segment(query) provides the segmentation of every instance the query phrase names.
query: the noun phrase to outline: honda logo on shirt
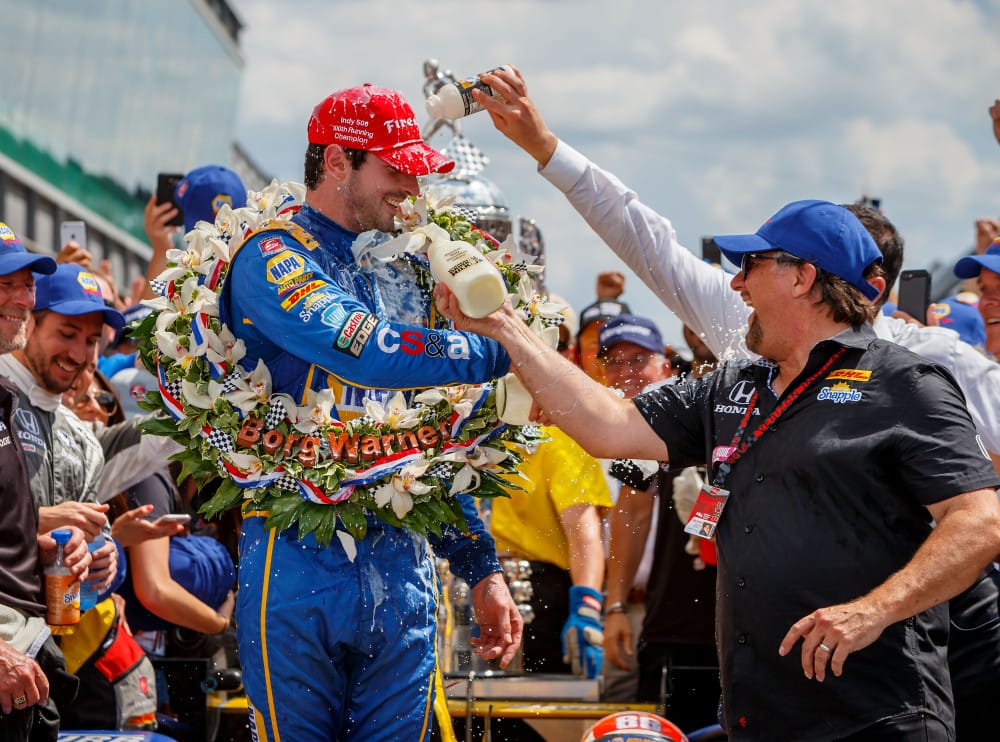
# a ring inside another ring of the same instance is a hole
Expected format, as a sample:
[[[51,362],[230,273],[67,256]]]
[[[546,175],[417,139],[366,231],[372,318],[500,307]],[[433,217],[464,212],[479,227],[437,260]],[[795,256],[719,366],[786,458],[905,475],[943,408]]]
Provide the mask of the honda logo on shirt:
[[[752,381],[746,380],[742,380],[732,387],[729,396],[729,400],[738,405],[748,405],[754,393],[754,386]]]

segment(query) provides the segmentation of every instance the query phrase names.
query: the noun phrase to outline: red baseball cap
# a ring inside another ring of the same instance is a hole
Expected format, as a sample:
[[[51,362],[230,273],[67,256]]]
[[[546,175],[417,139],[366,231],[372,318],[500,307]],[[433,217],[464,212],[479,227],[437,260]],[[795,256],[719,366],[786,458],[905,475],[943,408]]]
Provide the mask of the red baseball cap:
[[[334,92],[315,107],[308,124],[308,143],[324,145],[335,144],[349,148],[369,151],[401,172],[415,176],[450,172],[455,163],[423,142],[413,109],[397,91],[367,83],[361,86]]]

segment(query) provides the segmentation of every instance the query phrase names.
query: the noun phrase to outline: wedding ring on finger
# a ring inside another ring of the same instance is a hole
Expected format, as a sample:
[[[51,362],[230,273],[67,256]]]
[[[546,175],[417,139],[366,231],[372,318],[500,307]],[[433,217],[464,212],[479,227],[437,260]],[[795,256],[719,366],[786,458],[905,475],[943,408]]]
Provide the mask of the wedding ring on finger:
[[[27,700],[25,694],[13,699],[14,706],[21,706],[25,705]]]
[[[827,653],[832,653],[833,650],[829,647],[823,643],[821,643],[818,648],[818,649],[822,650]]]

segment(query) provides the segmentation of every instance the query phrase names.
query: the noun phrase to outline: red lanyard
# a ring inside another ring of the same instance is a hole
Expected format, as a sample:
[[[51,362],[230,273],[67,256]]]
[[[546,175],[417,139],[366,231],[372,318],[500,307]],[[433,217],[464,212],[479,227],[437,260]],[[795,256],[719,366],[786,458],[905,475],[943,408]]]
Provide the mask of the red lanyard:
[[[755,389],[739,426],[730,444],[735,450],[719,465],[716,475],[713,479],[713,486],[723,487],[733,465],[763,434],[812,383],[827,371],[847,349],[842,346],[812,375],[800,383],[772,412],[752,433],[747,441],[741,442],[758,398],[758,393]]]

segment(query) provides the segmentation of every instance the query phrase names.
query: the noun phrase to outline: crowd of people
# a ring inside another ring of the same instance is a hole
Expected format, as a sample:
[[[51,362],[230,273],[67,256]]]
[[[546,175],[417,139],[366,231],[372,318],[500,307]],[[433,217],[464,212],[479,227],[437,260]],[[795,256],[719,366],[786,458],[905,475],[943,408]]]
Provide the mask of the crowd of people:
[[[473,93],[498,130],[527,152],[594,231],[682,322],[686,348],[669,348],[654,320],[634,313],[623,300],[625,275],[599,273],[595,301],[577,312],[563,301],[557,348],[530,333],[508,302],[484,318],[469,318],[443,283],[430,294],[396,274],[372,276],[351,250],[361,232],[393,232],[402,202],[419,193],[421,178],[449,172],[455,163],[423,141],[411,106],[394,90],[367,84],[333,92],[308,116],[304,204],[289,221],[266,223],[238,244],[217,300],[219,317],[245,349],[244,367],[267,361],[274,391],[303,401],[329,389],[335,420],[354,421],[398,392],[499,379],[512,370],[534,397],[533,416],[548,440],[526,455],[506,497],[488,504],[457,494],[467,528],[446,525],[428,538],[370,515],[354,551],[266,523],[268,513],[250,508],[210,523],[197,512],[218,483],[190,478],[170,462],[176,443],[141,431],[136,400],[159,388],[127,328],[150,312],[151,282],[166,267],[180,209],[185,231],[247,201],[243,182],[228,168],[208,164],[186,174],[170,203],[147,202],[144,224],[154,253],[146,275],[123,297],[106,266],[72,243],[54,259],[27,252],[9,227],[0,223],[0,455],[4,568],[0,574],[0,737],[12,740],[53,740],[58,729],[156,729],[170,696],[149,659],[195,653],[241,669],[253,739],[333,740],[450,738],[438,663],[436,557],[469,585],[477,627],[476,651],[503,669],[522,651],[524,671],[599,678],[608,703],[651,703],[686,731],[720,724],[729,739],[969,740],[990,738],[992,703],[1000,697],[1000,503],[997,498],[1000,431],[1000,222],[978,221],[976,251],[953,266],[964,292],[915,319],[893,309],[889,295],[903,264],[903,238],[887,217],[873,206],[801,199],[781,207],[755,233],[714,237],[735,275],[683,248],[670,221],[548,129],[516,68],[501,68],[481,77],[499,96]],[[55,531],[69,531],[61,562],[98,595],[73,632],[47,625],[42,570],[56,559]],[[534,593],[526,622],[503,577],[503,556],[528,562]],[[378,337],[423,337],[429,327],[454,354],[403,351]],[[323,312],[289,312],[306,294]],[[274,277],[279,262],[296,266],[292,279]],[[990,110],[1000,143],[1000,99]],[[434,324],[436,311],[452,322],[448,330]]]

